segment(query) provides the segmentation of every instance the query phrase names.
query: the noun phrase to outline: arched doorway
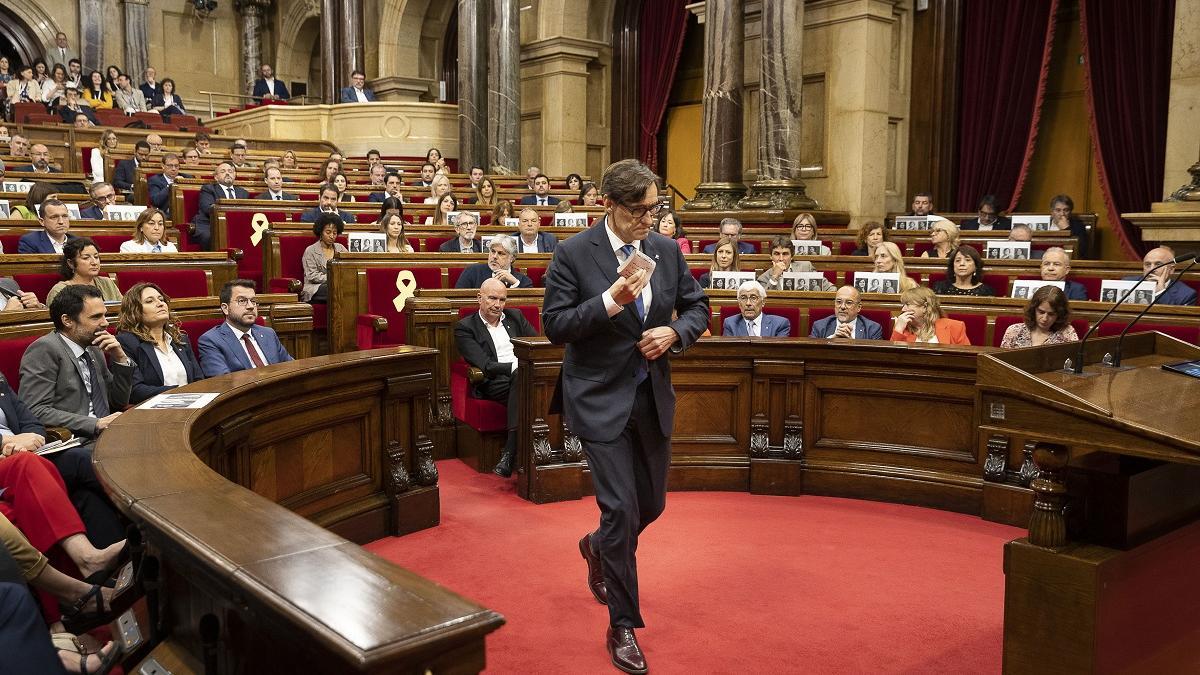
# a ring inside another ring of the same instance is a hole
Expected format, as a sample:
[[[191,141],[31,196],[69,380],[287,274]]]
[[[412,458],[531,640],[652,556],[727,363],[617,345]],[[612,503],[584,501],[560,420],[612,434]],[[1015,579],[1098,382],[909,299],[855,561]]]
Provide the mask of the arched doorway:
[[[0,5],[0,54],[8,58],[10,63],[10,72],[15,72],[17,67],[21,64],[30,64],[36,59],[43,56],[44,47],[35,36],[35,33],[25,22],[22,18],[5,5]]]

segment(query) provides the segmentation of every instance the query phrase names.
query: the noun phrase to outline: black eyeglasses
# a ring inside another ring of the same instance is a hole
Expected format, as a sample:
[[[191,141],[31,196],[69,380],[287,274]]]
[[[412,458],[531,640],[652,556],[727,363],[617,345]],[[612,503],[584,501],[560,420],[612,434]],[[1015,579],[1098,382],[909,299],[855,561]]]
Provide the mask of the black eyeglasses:
[[[624,204],[620,204],[621,208],[627,211],[635,220],[639,220],[643,218],[648,214],[653,217],[658,215],[667,209],[667,203],[660,201],[649,207],[642,206],[632,207]]]

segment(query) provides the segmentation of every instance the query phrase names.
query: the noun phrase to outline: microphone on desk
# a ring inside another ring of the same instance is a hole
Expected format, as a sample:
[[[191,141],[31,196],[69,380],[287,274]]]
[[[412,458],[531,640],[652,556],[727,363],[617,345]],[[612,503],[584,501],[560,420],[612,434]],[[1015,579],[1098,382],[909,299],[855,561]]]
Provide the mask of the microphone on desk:
[[[1121,362],[1121,352],[1123,340],[1128,332],[1158,301],[1170,288],[1181,281],[1183,275],[1197,264],[1196,254],[1186,254],[1188,255],[1178,257],[1174,260],[1185,260],[1189,258],[1193,259],[1191,263],[1178,274],[1175,279],[1165,286],[1162,293],[1157,294],[1147,306],[1131,321],[1127,324],[1120,334],[1117,344],[1113,352],[1110,365],[1114,367],[1119,367]]]
[[[1188,253],[1156,265],[1148,270],[1144,274],[1130,289],[1126,291],[1110,309],[1095,323],[1091,327],[1080,342],[1075,363],[1066,367],[1076,374],[1082,374],[1084,366],[1084,351],[1086,342],[1096,331],[1103,322],[1128,298],[1133,294],[1134,289],[1154,272],[1163,267],[1195,259],[1196,253]],[[1157,301],[1157,296],[1138,317],[1134,319],[1134,323],[1152,307]],[[1120,336],[1124,337],[1124,331]],[[1119,354],[1119,342],[1118,344],[1118,356]],[[1112,365],[1119,365],[1119,362]]]

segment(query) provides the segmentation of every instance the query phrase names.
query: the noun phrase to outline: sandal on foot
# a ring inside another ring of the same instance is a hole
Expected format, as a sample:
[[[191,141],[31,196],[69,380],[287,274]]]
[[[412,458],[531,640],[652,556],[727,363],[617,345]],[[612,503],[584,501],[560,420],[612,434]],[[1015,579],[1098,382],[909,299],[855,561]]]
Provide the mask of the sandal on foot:
[[[69,606],[62,607],[62,622],[67,631],[76,634],[81,634],[112,622],[136,601],[136,595],[131,583],[119,590],[106,602],[102,592],[103,586],[95,583],[85,595]]]
[[[85,646],[80,643],[76,635],[71,633],[52,633],[51,638],[54,648],[59,652],[78,655],[80,659],[78,672],[84,675],[104,675],[113,669],[120,657],[121,653],[119,645],[109,642],[113,646],[106,654],[103,650],[92,652]],[[88,657],[94,654],[102,660],[97,670],[89,670],[87,666]]]

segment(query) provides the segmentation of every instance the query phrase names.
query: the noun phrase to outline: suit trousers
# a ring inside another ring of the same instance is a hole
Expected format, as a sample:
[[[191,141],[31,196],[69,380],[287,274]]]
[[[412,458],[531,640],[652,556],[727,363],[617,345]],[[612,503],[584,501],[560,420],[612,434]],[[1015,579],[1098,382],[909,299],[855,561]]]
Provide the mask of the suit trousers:
[[[506,404],[506,427],[508,432],[505,451],[515,451],[516,445],[516,429],[518,422],[519,409],[518,396],[519,391],[516,385],[516,374],[514,370],[512,374],[493,378],[481,382],[476,388],[476,397]]]
[[[46,625],[25,585],[0,580],[0,655],[0,675],[18,675],[32,673],[66,673],[47,633]]]
[[[650,378],[646,378],[637,388],[632,413],[620,435],[608,443],[581,439],[591,473],[597,501],[601,511],[599,528],[591,537],[592,544],[602,559],[611,625],[634,628],[645,627],[640,612],[636,557],[639,534],[665,510],[666,482],[670,461],[670,437],[661,433]]]
[[[125,538],[125,529],[119,515],[104,491],[95,473],[92,463],[92,445],[88,444],[46,456],[58,470],[73,504],[86,529],[89,540],[97,548],[104,548]]]

